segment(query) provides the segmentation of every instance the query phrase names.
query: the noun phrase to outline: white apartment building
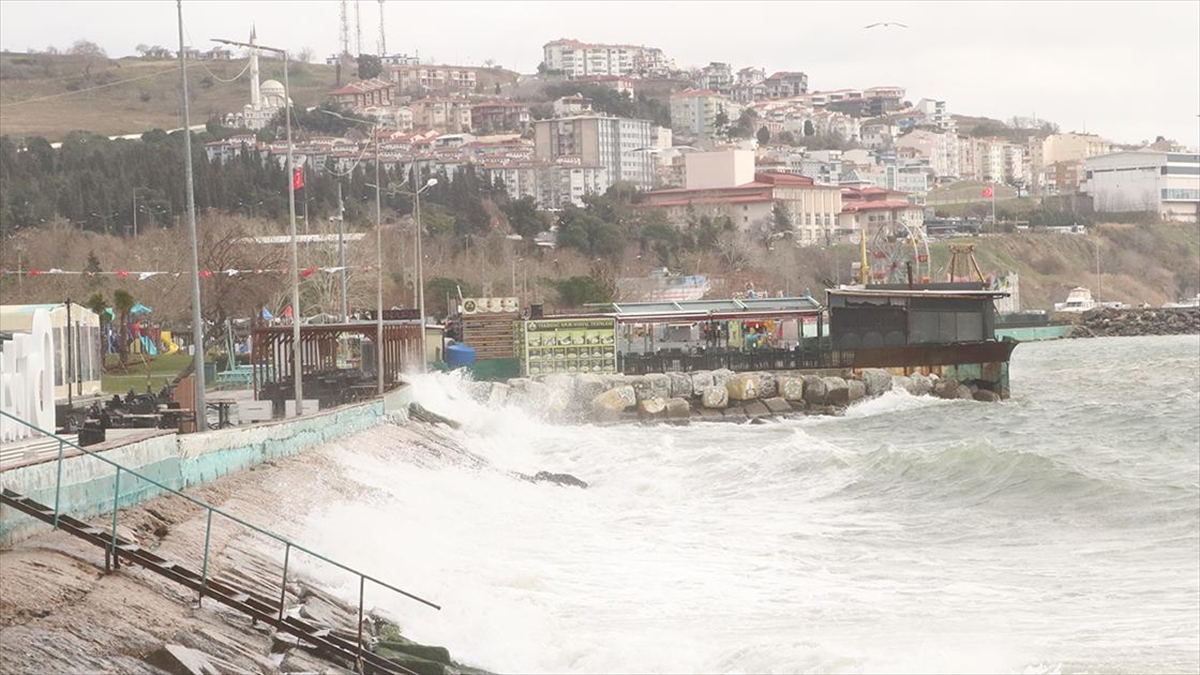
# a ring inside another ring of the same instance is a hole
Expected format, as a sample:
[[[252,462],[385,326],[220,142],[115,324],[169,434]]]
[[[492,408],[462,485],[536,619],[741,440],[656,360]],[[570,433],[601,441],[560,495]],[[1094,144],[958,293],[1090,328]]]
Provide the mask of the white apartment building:
[[[1082,169],[1083,162],[1089,157],[1106,154],[1111,151],[1111,142],[1093,134],[1059,133],[1043,137],[1031,137],[1027,151],[1029,178],[1030,184],[1036,192],[1072,191],[1076,185],[1056,185],[1056,176],[1071,173],[1082,173],[1082,171],[1063,171],[1074,167],[1063,165],[1078,165],[1078,169]]]
[[[939,178],[958,178],[960,174],[960,158],[959,139],[954,133],[944,132],[934,132],[926,130],[914,130],[896,140],[895,147],[900,148],[910,148],[916,151],[929,160],[930,166]]]
[[[627,76],[666,69],[666,60],[661,50],[637,45],[586,43],[571,39],[560,39],[546,43],[543,47],[543,63],[547,69],[562,72],[571,77],[578,77],[598,75],[613,76]]]
[[[729,123],[736,121],[741,113],[741,106],[731,100],[712,91],[691,89],[671,95],[669,104],[672,132],[686,136],[710,139],[718,134],[717,119],[722,111]]]
[[[924,123],[930,125],[934,126],[943,131],[956,131],[956,123],[952,116],[948,113],[945,101],[941,100],[926,99],[922,99],[913,107],[924,116]]]
[[[656,175],[654,153],[650,151],[660,138],[653,123],[647,120],[628,119],[598,115],[579,116],[535,121],[535,158],[559,162],[567,158],[578,158],[582,166],[599,166],[606,169],[604,191],[614,182],[627,181],[647,190],[654,186]]]
[[[1122,212],[1151,211],[1163,220],[1196,223],[1200,222],[1200,154],[1138,150],[1094,156],[1086,159],[1086,178],[1080,188],[1092,197],[1094,209],[1098,212]]]

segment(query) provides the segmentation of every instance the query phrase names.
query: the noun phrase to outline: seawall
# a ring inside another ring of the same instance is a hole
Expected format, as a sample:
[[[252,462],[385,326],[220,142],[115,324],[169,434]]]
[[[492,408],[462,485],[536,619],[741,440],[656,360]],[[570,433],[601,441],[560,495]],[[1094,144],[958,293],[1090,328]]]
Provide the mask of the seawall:
[[[292,456],[327,442],[379,424],[387,411],[410,396],[405,386],[388,397],[332,409],[310,415],[251,426],[184,435],[171,432],[145,437],[97,453],[105,458],[175,490],[202,485],[275,459]],[[111,512],[115,500],[118,508],[133,507],[164,493],[162,489],[122,470],[118,484],[116,468],[92,456],[76,454],[61,461],[60,511],[84,520]],[[0,472],[0,487],[11,489],[53,507],[60,463],[51,461]],[[43,523],[7,508],[0,508],[0,545],[9,545],[46,527]]]
[[[1094,310],[1084,313],[1079,324],[1072,333],[1072,337],[1096,337],[1119,336],[1200,334],[1200,308],[1139,308],[1137,309],[1104,309]]]

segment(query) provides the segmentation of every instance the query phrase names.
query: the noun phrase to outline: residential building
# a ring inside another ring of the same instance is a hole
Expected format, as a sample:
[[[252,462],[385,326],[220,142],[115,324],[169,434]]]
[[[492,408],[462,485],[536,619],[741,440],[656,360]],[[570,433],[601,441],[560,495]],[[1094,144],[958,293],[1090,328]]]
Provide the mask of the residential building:
[[[426,95],[439,96],[476,93],[477,89],[477,68],[460,66],[420,64],[402,64],[385,66],[386,76],[397,84],[397,93],[403,95],[422,96]]]
[[[512,131],[521,132],[528,128],[531,121],[529,109],[525,104],[506,101],[489,101],[471,106],[471,128],[478,133],[495,133],[505,131]]]
[[[895,144],[897,148],[911,148],[930,161],[929,165],[939,179],[956,179],[960,176],[959,138],[953,133],[916,129],[897,139]]]
[[[593,75],[624,76],[641,74],[645,72],[666,70],[666,60],[661,50],[636,45],[587,43],[571,39],[560,39],[546,43],[543,47],[543,64],[547,70],[561,72],[572,78]]]
[[[894,143],[899,134],[898,126],[885,119],[862,122],[860,126],[860,142],[869,149],[879,149],[889,147]]]
[[[1028,147],[1029,180],[1034,194],[1071,193],[1078,187],[1078,180],[1072,181],[1071,176],[1082,176],[1085,170],[1084,161],[1089,157],[1105,154],[1111,152],[1111,143],[1094,134],[1058,133],[1042,137],[1030,137]],[[1075,167],[1057,166],[1064,163],[1070,163]]]
[[[559,162],[536,160],[506,160],[482,163],[476,166],[481,175],[493,181],[500,181],[504,186],[509,197],[513,199],[533,197],[541,209],[561,209],[569,203],[582,207],[584,196],[603,193],[611,183],[607,176],[607,170],[599,166],[585,166],[580,162],[565,158]]]
[[[1086,180],[1081,190],[1091,196],[1095,212],[1133,212],[1142,211],[1154,213],[1159,219],[1200,224],[1200,154],[1167,152],[1145,149],[1093,156],[1086,159]]]
[[[754,101],[767,98],[767,92],[765,83],[766,75],[762,68],[746,67],[737,72],[732,94],[733,99],[741,103],[750,103]]]
[[[942,100],[922,99],[916,104],[915,109],[921,113],[924,117],[923,123],[928,126],[932,126],[944,131],[956,131],[956,123],[952,116],[947,112],[946,102]]]
[[[553,103],[553,109],[555,117],[564,117],[578,115],[592,112],[592,100],[579,94],[574,94],[557,99]]]
[[[732,92],[735,80],[733,71],[729,63],[710,62],[708,66],[702,68],[696,84],[699,89],[710,90],[728,97]]]
[[[620,94],[629,94],[631,97],[635,91],[634,79],[630,77],[607,75],[593,75],[574,78],[573,79],[581,83],[592,84],[602,86],[613,90]]]
[[[764,84],[767,98],[775,99],[792,97],[807,93],[808,87],[808,79],[806,74],[802,72],[791,72],[783,71],[772,74],[764,80]]]
[[[863,90],[863,99],[868,103],[863,111],[864,116],[871,117],[877,117],[902,108],[906,90],[902,87],[890,86],[877,86]]]
[[[344,86],[329,93],[329,97],[342,106],[356,111],[369,107],[385,107],[393,105],[394,96],[396,89],[396,85],[388,80],[376,78],[349,83]]]
[[[740,106],[729,99],[713,91],[689,89],[671,95],[669,104],[670,108],[671,128],[676,134],[697,138],[711,138],[717,135],[719,130],[718,119],[723,113],[726,123],[736,121],[741,113]]]
[[[866,231],[868,235],[880,229],[895,230],[897,226],[915,232],[924,230],[924,208],[909,201],[907,194],[877,187],[859,188],[841,188],[842,211],[838,220],[838,237],[843,238],[858,238],[860,232]]]
[[[433,129],[448,133],[460,133],[472,130],[472,107],[470,102],[462,99],[440,98],[428,98],[414,101],[411,105],[414,127],[420,129]]]
[[[658,136],[653,123],[648,120],[629,119],[598,115],[582,115],[571,117],[535,121],[535,156],[539,159],[556,161],[564,157],[578,157],[582,166],[598,166],[606,169],[605,180],[630,182],[642,189],[652,189],[655,181],[655,161],[648,149],[653,148]]]
[[[736,186],[753,182],[756,164],[754,151],[735,149],[709,152],[692,152],[683,155],[685,164],[684,183],[686,190],[703,190]]]

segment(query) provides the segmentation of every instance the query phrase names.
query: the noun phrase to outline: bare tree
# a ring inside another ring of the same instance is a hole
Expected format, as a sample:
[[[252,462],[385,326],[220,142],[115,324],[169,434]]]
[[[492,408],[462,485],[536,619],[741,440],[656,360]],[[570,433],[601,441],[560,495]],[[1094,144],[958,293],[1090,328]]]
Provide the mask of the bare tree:
[[[80,39],[75,41],[67,51],[68,54],[73,55],[83,56],[91,58],[107,58],[106,51],[95,43],[84,39]]]

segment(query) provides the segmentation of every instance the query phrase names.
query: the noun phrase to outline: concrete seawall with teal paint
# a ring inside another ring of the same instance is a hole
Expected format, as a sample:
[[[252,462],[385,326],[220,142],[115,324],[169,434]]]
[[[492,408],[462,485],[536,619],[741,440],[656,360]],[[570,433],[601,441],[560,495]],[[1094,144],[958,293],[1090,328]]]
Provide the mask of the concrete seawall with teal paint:
[[[162,484],[178,490],[201,485],[274,459],[293,455],[381,423],[384,418],[385,404],[383,400],[373,400],[297,418],[244,427],[186,435],[166,433],[136,440],[99,453],[105,458]],[[162,489],[124,471],[120,471],[119,486],[115,467],[87,454],[64,458],[62,464],[62,479],[59,502],[61,512],[84,520],[112,512],[115,495],[118,509],[137,505],[165,493]],[[59,467],[56,460],[0,472],[0,486],[16,491],[52,507],[55,502],[55,489]],[[8,545],[46,528],[42,522],[0,506],[0,544]]]
[[[1005,328],[997,327],[995,333],[997,339],[1008,337],[1023,342],[1060,339],[1070,337],[1076,326],[1069,324],[1059,325],[1034,326]]]

